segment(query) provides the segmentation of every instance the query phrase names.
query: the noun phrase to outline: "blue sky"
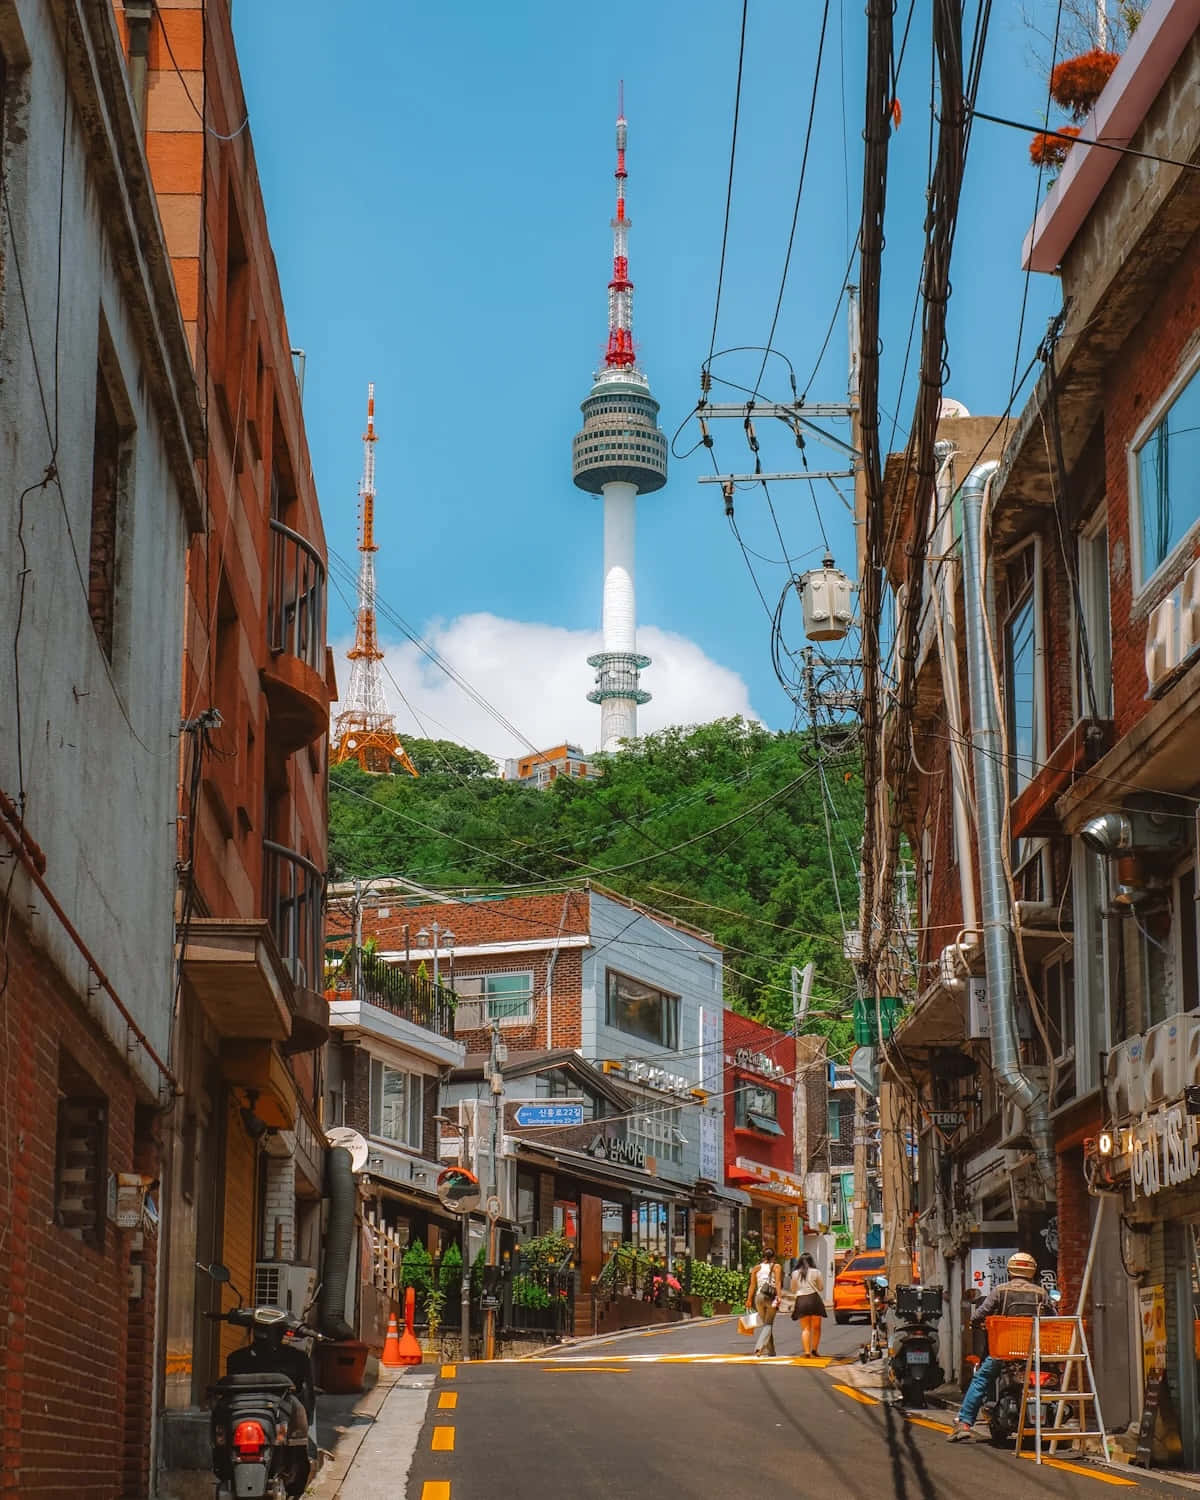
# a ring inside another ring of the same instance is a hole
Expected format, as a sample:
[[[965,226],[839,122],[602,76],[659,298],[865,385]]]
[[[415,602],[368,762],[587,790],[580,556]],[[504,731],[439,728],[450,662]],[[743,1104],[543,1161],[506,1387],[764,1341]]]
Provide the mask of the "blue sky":
[[[526,0],[506,7],[469,0],[426,6],[369,0],[346,12],[317,0],[237,0],[234,18],[256,152],[293,342],[308,352],[304,409],[330,548],[353,561],[366,382],[377,383],[379,598],[435,641],[466,677],[539,744],[569,734],[594,744],[598,711],[584,703],[600,610],[602,506],[570,484],[570,442],[605,341],[617,79],[626,80],[636,339],[669,435],[694,405],[711,332],[724,203],[740,13],[736,0],[663,0],[621,9]],[[723,515],[719,488],[695,483],[711,466],[702,451],[673,464],[667,488],[639,503],[637,615],[655,662],[643,680],[656,699],[642,719],[697,720],[744,705],[781,728],[793,714],[770,669],[768,620]],[[717,347],[764,342],[771,322],[800,167],[823,0],[751,0],[734,193]],[[1008,400],[1023,288],[1018,251],[1036,202],[1025,134],[978,122],[969,159],[953,274],[948,391],[975,413],[1001,412]],[[831,0],[816,120],[789,279],[776,341],[807,382],[834,309],[859,214],[865,37],[862,0]],[[893,142],[883,283],[883,406],[906,430],[915,387],[900,378],[919,266],[929,134],[929,0],[917,0],[898,90],[904,117]],[[400,643],[388,663],[408,703],[396,703],[402,727],[456,735],[502,755],[517,744]],[[1042,117],[1046,86],[1016,6],[995,6],[979,107],[1024,121]],[[778,485],[772,493],[790,554],[822,547],[808,486]],[[738,495],[737,517],[747,544],[772,560],[782,555],[760,492]],[[1032,277],[1020,362],[1023,368],[1059,299],[1055,280]],[[809,400],[845,398],[846,321],[842,314]],[[826,486],[820,512],[839,561],[853,571],[849,516]],[[759,423],[766,469],[797,467],[790,435]],[[740,425],[716,428],[722,470],[751,468]],[[719,360],[714,372],[753,385],[756,356]],[[334,594],[329,634],[341,647],[352,631],[350,613]],[[772,604],[788,574],[777,562],[754,562]],[[799,607],[789,606],[786,636],[800,645]],[[814,442],[812,466],[841,467]],[[764,390],[787,398],[778,375]]]

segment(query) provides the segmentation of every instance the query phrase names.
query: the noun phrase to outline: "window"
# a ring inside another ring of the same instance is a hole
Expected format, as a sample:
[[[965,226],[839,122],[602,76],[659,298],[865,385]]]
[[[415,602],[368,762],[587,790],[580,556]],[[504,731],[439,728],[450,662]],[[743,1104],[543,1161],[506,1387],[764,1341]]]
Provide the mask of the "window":
[[[1177,985],[1177,1008],[1182,1011],[1193,1010],[1200,1006],[1200,975],[1198,971],[1198,921],[1200,917],[1200,908],[1197,904],[1198,895],[1196,866],[1192,865],[1178,876],[1173,885],[1172,895],[1177,936],[1178,958],[1176,967]]]
[[[1135,585],[1143,588],[1177,550],[1200,520],[1200,381],[1193,372],[1168,399],[1170,403],[1148,432],[1136,440],[1130,453],[1139,520],[1133,530],[1137,550]]]
[[[680,999],[610,969],[607,973],[606,1023],[617,1029],[651,1043],[674,1050],[678,1049],[679,1015]]]
[[[1091,716],[1092,703],[1088,688],[1087,668],[1090,664],[1091,690],[1095,700],[1095,714],[1102,719],[1111,716],[1113,711],[1108,537],[1106,523],[1102,520],[1080,536],[1078,543],[1078,578],[1083,629],[1078,635],[1076,652],[1078,705],[1080,716]]]
[[[113,661],[118,591],[120,585],[119,548],[128,485],[133,425],[128,405],[117,381],[115,355],[102,322],[96,376],[91,509],[88,572],[88,611],[99,643],[108,661]]]
[[[1075,1037],[1074,966],[1070,952],[1048,961],[1043,967],[1042,992],[1053,1056],[1061,1064],[1073,1053]]]
[[[1037,774],[1044,757],[1045,729],[1042,684],[1042,625],[1037,594],[1038,561],[1036,545],[1027,548],[1013,560],[1009,582],[1010,602],[1005,625],[1005,678],[1009,763],[1009,796],[1015,799]]]
[[[54,1223],[71,1236],[98,1251],[103,1251],[107,1208],[107,1098],[67,1053],[59,1052]]]
[[[532,1019],[533,973],[527,970],[516,972],[455,977],[455,989],[460,997],[480,998],[487,1002],[486,1022],[498,1021],[502,1024]]]
[[[423,1106],[424,1080],[422,1075],[404,1072],[373,1058],[371,1065],[370,1092],[370,1133],[377,1138],[417,1151],[421,1151],[423,1135]]]
[[[645,1112],[634,1113],[627,1126],[628,1139],[643,1149],[647,1156],[663,1162],[681,1163],[683,1159],[683,1148],[688,1142],[681,1128],[681,1110],[675,1107],[663,1108],[647,1100]]]
[[[778,1094],[769,1086],[755,1083],[743,1082],[738,1085],[735,1112],[735,1126],[740,1129],[751,1129],[772,1136],[780,1136],[784,1134],[778,1123]]]

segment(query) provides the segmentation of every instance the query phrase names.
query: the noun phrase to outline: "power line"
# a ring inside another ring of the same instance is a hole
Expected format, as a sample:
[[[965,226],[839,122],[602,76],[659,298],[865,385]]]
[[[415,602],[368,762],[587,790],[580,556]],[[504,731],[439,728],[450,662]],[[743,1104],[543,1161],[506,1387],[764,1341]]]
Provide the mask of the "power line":
[[[734,107],[722,240],[715,300],[709,357],[711,363],[716,341],[727,249],[733,187],[743,74],[748,5],[748,0],[743,0],[741,20]]]

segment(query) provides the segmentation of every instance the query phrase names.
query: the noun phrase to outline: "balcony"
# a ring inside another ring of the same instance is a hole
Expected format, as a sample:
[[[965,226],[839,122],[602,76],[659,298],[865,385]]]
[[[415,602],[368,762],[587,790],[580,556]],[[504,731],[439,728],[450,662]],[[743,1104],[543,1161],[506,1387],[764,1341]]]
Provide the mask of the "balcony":
[[[371,955],[364,954],[361,976],[355,985],[352,953],[329,991],[332,1023],[344,1031],[362,1031],[408,1046],[446,1066],[461,1066],[466,1054],[465,1045],[454,1040],[456,993],[421,976],[414,976]]]
[[[327,730],[331,692],[326,676],[326,580],[323,559],[309,541],[272,518],[267,637],[270,659],[259,674],[269,703],[271,736],[289,754],[319,738]]]
[[[329,1035],[328,1006],[321,991],[323,964],[323,917],[325,878],[323,872],[301,854],[264,839],[267,919],[285,969],[295,990],[291,1034],[283,1050],[294,1053],[311,1051],[323,1046]]]

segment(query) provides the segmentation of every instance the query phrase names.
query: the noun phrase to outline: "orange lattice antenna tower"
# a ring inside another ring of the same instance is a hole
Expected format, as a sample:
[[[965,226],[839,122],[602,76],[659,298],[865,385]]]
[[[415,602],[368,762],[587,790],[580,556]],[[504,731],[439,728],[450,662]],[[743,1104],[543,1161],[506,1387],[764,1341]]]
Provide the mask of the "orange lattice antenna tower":
[[[334,765],[353,758],[365,772],[384,774],[401,769],[416,777],[418,773],[396,732],[394,719],[387,709],[380,669],[384,653],[379,647],[376,621],[374,553],[378,550],[374,537],[375,467],[374,384],[368,384],[367,427],[363,436],[364,462],[360,491],[359,542],[360,562],[357,589],[356,637],[354,647],[346,654],[353,666],[344,710],[336,718],[332,759]]]

